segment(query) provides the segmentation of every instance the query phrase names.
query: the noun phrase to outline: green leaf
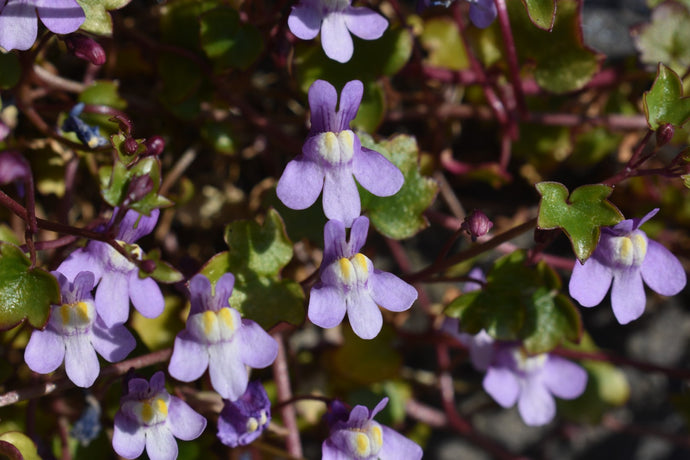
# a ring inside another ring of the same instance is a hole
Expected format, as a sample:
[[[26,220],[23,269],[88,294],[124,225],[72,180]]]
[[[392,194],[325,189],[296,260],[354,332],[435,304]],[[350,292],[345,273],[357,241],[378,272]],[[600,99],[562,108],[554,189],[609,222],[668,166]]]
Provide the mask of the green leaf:
[[[17,55],[11,52],[5,53],[0,52],[0,69],[3,69],[0,73],[0,89],[9,89],[13,87],[18,83],[21,76],[21,67]]]
[[[114,207],[122,205],[128,197],[129,187],[132,180],[141,176],[149,176],[154,184],[150,192],[140,199],[129,204],[130,208],[144,214],[149,215],[152,210],[172,205],[168,199],[158,194],[160,186],[161,165],[158,158],[149,156],[141,159],[129,168],[120,161],[116,161],[114,167],[104,166],[99,169],[99,173],[101,185],[101,194],[106,202]]]
[[[438,185],[434,180],[421,175],[418,162],[419,151],[415,138],[407,135],[398,135],[388,140],[377,143],[369,136],[360,133],[359,136],[363,146],[379,152],[400,169],[403,174],[405,181],[400,191],[391,197],[379,197],[371,194],[362,188],[359,188],[363,209],[379,232],[391,238],[400,239],[411,237],[428,225],[423,213],[433,202],[438,190]]]
[[[119,110],[125,110],[127,106],[126,100],[121,97],[118,92],[118,83],[114,81],[97,81],[81,92],[78,98],[79,102],[84,102],[85,104],[109,106]]]
[[[60,304],[60,290],[57,280],[48,272],[39,268],[30,268],[31,262],[17,246],[4,242],[0,242],[0,329],[5,330],[13,327],[26,319],[34,328],[42,328],[48,320],[51,304]]]
[[[573,191],[568,199],[568,189],[562,184],[555,182],[542,182],[535,185],[541,196],[537,226],[541,229],[552,229],[561,228],[570,239],[573,251],[580,262],[584,263],[595,249],[599,240],[600,232],[599,227],[615,225],[623,219],[622,213],[611,203],[606,198],[612,193],[612,187],[601,184],[587,185],[579,187]]]
[[[690,64],[690,49],[687,45],[690,41],[690,29],[687,25],[690,21],[690,13],[686,7],[674,2],[665,2],[654,9],[651,17],[651,21],[632,31],[635,44],[640,52],[640,61],[649,66],[655,66],[663,62],[676,72],[682,74]]]
[[[240,23],[238,12],[231,7],[220,7],[207,11],[200,16],[201,45],[208,57],[214,61],[215,70],[220,71],[235,68],[246,70],[260,55],[264,45],[262,36],[259,30],[253,25]]]
[[[468,69],[470,66],[465,47],[462,41],[458,27],[455,21],[448,17],[438,17],[429,19],[425,22],[423,31],[419,38],[423,48],[427,50],[428,54],[426,61],[430,66],[446,68],[452,70],[459,70]]]
[[[581,320],[577,309],[565,295],[559,293],[561,284],[557,274],[542,261],[535,266],[526,265],[526,255],[524,251],[517,251],[498,260],[487,275],[487,282],[483,290],[473,291],[462,295],[449,304],[445,313],[460,320],[460,326],[463,331],[475,334],[483,329],[497,340],[521,340],[527,352],[531,354],[549,352],[565,339],[573,341],[578,341],[582,331]]]
[[[251,220],[240,220],[227,225],[224,238],[230,250],[217,254],[208,261],[200,272],[206,275],[213,284],[225,273],[232,272],[236,280],[230,302],[231,306],[241,312],[244,317],[254,320],[266,330],[281,321],[300,325],[304,320],[304,294],[300,285],[292,280],[281,280],[279,274],[281,270],[292,258],[293,253],[292,244],[286,234],[283,221],[278,213],[272,209],[267,212],[263,226]]]
[[[555,0],[521,0],[526,9],[529,17],[533,24],[537,27],[544,30],[551,31],[555,22],[557,7]]]
[[[131,325],[149,351],[154,351],[173,346],[176,333],[185,327],[181,314],[184,304],[178,296],[165,296],[165,307],[162,313],[158,316],[154,318],[146,318],[137,311],[133,311],[131,318]]]
[[[0,434],[0,453],[12,459],[23,460],[41,460],[41,458],[38,454],[36,444],[27,436],[21,432],[13,431]]]
[[[119,9],[130,3],[131,0],[77,0],[84,11],[86,17],[85,22],[81,25],[80,29],[91,33],[108,36],[112,35],[112,19],[108,11]]]
[[[583,87],[599,69],[599,59],[596,53],[587,48],[583,41],[579,2],[575,0],[559,0],[554,24],[551,32],[534,27],[525,9],[520,2],[514,1],[507,2],[513,33],[520,63],[532,66],[535,80],[542,88],[555,93],[563,93],[577,90]]]
[[[199,18],[205,12],[217,7],[220,2],[217,0],[178,0],[173,2],[167,2],[164,8],[161,8],[160,24],[161,38],[167,43],[185,48],[192,51],[197,51],[200,46],[200,23]]]
[[[652,130],[658,129],[661,125],[666,123],[681,127],[690,117],[690,97],[683,97],[683,91],[681,81],[677,74],[670,68],[660,63],[658,67],[657,75],[651,89],[643,94],[643,102],[648,124]]]
[[[149,274],[141,272],[140,270],[139,275],[140,278],[150,277],[160,282],[168,284],[180,282],[180,281],[184,280],[184,276],[167,262],[161,260],[160,249],[155,249],[143,255],[143,260],[151,260],[156,264],[153,272]]]

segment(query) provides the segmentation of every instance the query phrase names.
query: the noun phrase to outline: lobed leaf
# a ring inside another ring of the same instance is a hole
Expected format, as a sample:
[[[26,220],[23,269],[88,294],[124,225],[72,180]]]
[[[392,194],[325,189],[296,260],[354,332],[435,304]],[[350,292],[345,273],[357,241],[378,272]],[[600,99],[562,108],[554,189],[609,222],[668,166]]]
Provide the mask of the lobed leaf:
[[[682,126],[690,117],[690,97],[683,97],[683,92],[682,83],[679,77],[672,69],[661,63],[659,63],[656,77],[651,89],[643,94],[643,103],[648,125],[654,131],[664,124],[671,124],[678,127]]]
[[[683,73],[690,64],[690,49],[687,45],[690,40],[690,28],[688,24],[690,20],[690,5],[684,6],[675,2],[666,2],[654,8],[651,17],[651,21],[640,26],[632,29],[632,34],[636,48],[640,51],[640,62],[652,67],[662,62],[678,73]]]
[[[557,9],[557,5],[555,0],[521,0],[526,9],[529,18],[536,27],[544,30],[551,31],[554,25]]]
[[[129,4],[131,0],[76,0],[84,11],[86,17],[85,22],[81,25],[80,29],[87,32],[102,35],[111,36],[113,29],[112,19],[108,11],[119,9]]]

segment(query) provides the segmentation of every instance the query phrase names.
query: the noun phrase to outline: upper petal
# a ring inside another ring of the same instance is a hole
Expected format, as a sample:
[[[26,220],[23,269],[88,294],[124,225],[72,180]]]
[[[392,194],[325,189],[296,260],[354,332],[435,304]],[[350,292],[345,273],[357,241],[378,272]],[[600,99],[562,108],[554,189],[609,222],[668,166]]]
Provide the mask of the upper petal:
[[[579,302],[582,306],[589,307],[595,306],[602,302],[611,284],[613,276],[612,270],[604,265],[593,255],[583,265],[578,261],[575,262],[569,284],[569,292],[571,296]]]
[[[636,267],[629,267],[628,269],[620,270],[615,273],[613,283],[611,294],[611,302],[613,311],[616,318],[620,324],[626,324],[640,317],[644,311],[646,304],[646,299],[640,270]]]
[[[212,287],[209,279],[204,274],[196,274],[189,282],[190,304],[191,302],[190,316],[208,310],[208,305],[210,305],[212,301]]]
[[[641,272],[643,280],[651,289],[660,294],[670,296],[678,293],[686,286],[686,274],[684,269],[679,261],[669,250],[659,243],[652,240],[648,240],[647,252],[644,260],[641,266]]]
[[[329,220],[324,227],[324,253],[321,267],[324,268],[337,259],[344,257],[349,257],[353,255],[346,250],[348,246],[346,240],[346,230],[344,224],[338,220]],[[352,231],[351,233],[351,241],[352,239]]]
[[[96,244],[104,244],[99,242],[92,242],[85,248],[81,248],[74,251],[61,263],[55,271],[62,273],[68,280],[73,281],[80,272],[87,271],[93,273],[96,282],[101,279],[103,270],[102,267],[102,262],[93,256],[90,246]]]
[[[138,457],[143,453],[146,437],[144,428],[139,426],[136,421],[127,416],[121,410],[116,413],[114,420],[114,428],[112,442],[113,448],[118,455],[128,459],[133,459]]]
[[[486,28],[493,22],[497,15],[497,10],[493,0],[478,0],[471,3],[469,14],[470,19],[475,26],[481,28]]]
[[[310,87],[308,93],[308,97],[311,114],[311,123],[310,134],[329,131],[337,131],[336,116],[336,105],[338,97],[335,87],[325,80],[316,80]]]
[[[276,191],[278,198],[289,208],[298,210],[305,209],[314,204],[322,190],[324,182],[324,174],[320,166],[316,163],[305,158],[305,155],[300,155],[288,163],[279,180]]]
[[[380,306],[389,310],[398,312],[409,309],[418,296],[417,290],[412,286],[396,276],[390,273],[374,270],[369,279],[373,300]]]
[[[339,109],[337,115],[337,131],[340,131],[350,129],[350,122],[356,117],[362,98],[364,89],[362,81],[357,80],[351,80],[345,84],[341,92],[339,105]],[[360,144],[358,138],[356,138],[357,145],[356,150]]]
[[[38,11],[38,15],[49,30],[55,33],[62,34],[70,33],[75,31],[81,26],[85,19],[85,14],[80,5],[74,0],[34,0]]]
[[[357,152],[356,150],[353,161],[353,172],[358,182],[368,191],[377,196],[391,196],[398,192],[401,188],[404,182],[404,177],[400,170],[380,153],[370,149],[363,147]]]
[[[388,26],[388,20],[380,14],[366,7],[350,7],[345,10],[345,20],[348,30],[357,37],[367,40],[372,40],[380,38]]]
[[[330,219],[336,219],[342,221],[345,227],[350,227],[355,219],[360,215],[361,207],[359,193],[351,172],[347,167],[339,167],[327,172],[324,183],[323,199],[323,206],[326,217]]]
[[[169,412],[167,420],[168,427],[174,436],[183,440],[189,440],[196,439],[204,430],[207,424],[207,420],[201,415],[192,409],[187,403],[176,397],[172,396],[169,403],[168,410]]]
[[[321,29],[321,36],[322,46],[325,53],[329,58],[339,62],[344,63],[350,60],[353,54],[353,42],[345,21],[345,15],[341,12],[331,12],[324,17]]]
[[[154,209],[149,216],[137,212],[133,210],[128,210],[122,220],[118,230],[118,239],[130,243],[134,243],[135,242],[144,236],[150,234],[154,229],[158,219],[160,211],[158,209]],[[117,208],[113,213],[117,215]]]
[[[542,369],[542,382],[552,394],[560,398],[567,399],[573,399],[579,397],[585,390],[588,378],[587,373],[582,367],[572,362],[555,355],[548,355],[547,360]]]
[[[247,319],[243,319],[241,328],[237,332],[236,340],[241,341],[241,351],[242,361],[247,365],[253,368],[263,368],[272,364],[277,357],[278,347],[277,341],[255,322]]]
[[[353,223],[350,232],[350,236],[348,245],[348,249],[345,253],[345,257],[351,257],[358,253],[364,245],[365,245],[370,221],[366,216],[358,216]]]
[[[346,311],[346,304],[342,292],[337,288],[319,283],[311,289],[308,310],[308,317],[311,322],[323,328],[331,328],[336,326],[341,323],[344,318]]]
[[[9,51],[13,49],[26,50],[32,46],[37,36],[37,26],[35,6],[31,0],[16,0],[6,4],[0,12],[0,46]]]
[[[322,18],[321,12],[310,5],[304,5],[300,4],[295,6],[294,6],[288,18],[288,26],[291,32],[300,39],[307,40],[315,38],[320,29]]]

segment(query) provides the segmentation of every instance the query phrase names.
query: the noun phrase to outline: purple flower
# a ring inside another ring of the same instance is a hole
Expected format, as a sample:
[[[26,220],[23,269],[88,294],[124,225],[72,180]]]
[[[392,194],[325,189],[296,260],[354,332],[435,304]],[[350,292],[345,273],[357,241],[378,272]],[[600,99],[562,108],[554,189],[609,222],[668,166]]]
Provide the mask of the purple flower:
[[[469,15],[470,19],[474,25],[480,28],[486,28],[494,21],[497,15],[497,11],[494,0],[464,0],[470,3],[470,10]],[[421,0],[417,9],[423,9],[432,6],[437,6],[441,5],[448,7],[455,0]]]
[[[160,371],[152,376],[150,383],[140,378],[132,378],[128,383],[128,391],[121,399],[121,406],[114,419],[113,448],[118,455],[128,459],[133,459],[141,455],[145,447],[150,460],[174,460],[178,454],[176,438],[189,441],[197,438],[205,429],[207,422],[205,418],[196,412],[182,400],[166,392],[164,372]]]
[[[39,373],[48,373],[54,371],[64,360],[67,375],[74,384],[81,387],[90,387],[99,375],[100,367],[96,352],[110,362],[116,362],[125,358],[135,347],[136,343],[134,338],[124,326],[118,325],[108,328],[97,315],[91,292],[94,285],[94,275],[89,272],[80,272],[73,282],[69,282],[61,273],[52,272],[57,278],[61,288],[62,305],[51,305],[51,314],[45,331],[34,330],[25,351],[25,361],[32,370]]]
[[[350,33],[366,40],[373,40],[381,37],[388,25],[388,21],[381,15],[368,8],[351,6],[351,0],[301,0],[298,5],[294,6],[288,20],[288,25],[292,33],[299,38],[305,40],[312,40],[321,29],[321,40],[325,54],[330,58],[342,63],[349,61],[353,54],[353,43]]]
[[[169,374],[180,381],[190,382],[199,378],[208,367],[213,388],[225,399],[233,401],[241,397],[247,388],[248,382],[248,374],[245,366],[256,368],[268,367],[276,358],[278,349],[277,342],[255,322],[247,319],[242,319],[238,311],[229,307],[229,299],[232,293],[234,282],[234,276],[227,272],[215,283],[215,294],[213,294],[211,283],[206,276],[199,274],[191,279],[189,285],[191,301],[191,308],[185,329],[177,335],[169,367]]]
[[[139,278],[139,268],[109,245],[98,241],[91,241],[83,248],[75,251],[56,269],[69,279],[73,279],[79,271],[86,270],[93,272],[97,280],[101,279],[95,296],[96,310],[107,326],[126,322],[129,315],[129,299],[142,315],[149,318],[157,317],[162,313],[164,306],[163,296],[156,282],[151,278]],[[119,226],[116,238],[120,243],[131,244],[152,231],[156,224],[160,212],[156,209],[151,212],[151,217],[142,215],[132,210],[127,211]],[[115,208],[113,216],[118,215]],[[136,245],[136,250],[140,250]]]
[[[271,419],[270,404],[266,391],[259,381],[254,381],[249,383],[244,394],[234,402],[226,400],[218,421],[218,436],[222,443],[230,447],[243,446],[249,444],[259,437]]]
[[[79,140],[85,145],[91,148],[95,148],[107,145],[110,143],[106,138],[100,135],[98,126],[91,126],[87,124],[79,118],[85,106],[85,103],[77,103],[72,109],[63,123],[61,128],[63,132],[74,132]]]
[[[575,263],[569,285],[570,295],[585,307],[595,306],[602,302],[611,285],[611,302],[614,314],[620,324],[625,324],[640,317],[645,309],[646,299],[643,285],[643,281],[655,292],[668,296],[675,295],[683,289],[686,283],[686,274],[678,259],[662,245],[648,238],[639,227],[658,212],[658,207],[642,218],[625,220],[613,227],[602,229],[599,243],[592,255],[584,264]]]
[[[323,189],[323,209],[328,218],[343,221],[348,228],[361,212],[360,196],[352,174],[365,189],[377,196],[389,196],[398,192],[404,181],[402,173],[380,153],[361,146],[359,138],[348,126],[355,117],[363,94],[362,82],[355,80],[348,82],[342,90],[339,109],[336,113],[337,93],[331,83],[317,79],[310,87],[308,96],[311,113],[311,130],[300,155],[289,162],[278,183],[277,195],[286,206],[293,209],[305,209],[314,203]]]
[[[573,399],[578,397],[585,391],[587,380],[587,373],[582,367],[558,356],[546,353],[532,356],[527,355],[519,345],[501,344],[494,349],[494,355],[483,381],[483,388],[498,404],[505,408],[512,407],[517,401],[519,414],[528,426],[540,426],[548,423],[555,417],[556,409],[554,396],[564,399]]]
[[[346,459],[369,460],[414,460],[422,458],[423,451],[419,445],[386,426],[381,425],[373,420],[374,416],[386,406],[389,398],[385,398],[370,412],[366,406],[356,405],[349,413],[343,404],[338,401],[332,403],[327,419],[330,429],[330,436],[322,444],[322,460],[342,460]]]
[[[346,239],[346,231],[343,223],[333,219],[326,223],[324,230],[324,256],[320,270],[320,281],[311,290],[308,312],[309,319],[315,324],[324,328],[332,328],[341,323],[346,312],[353,330],[362,339],[373,339],[382,329],[382,315],[378,306],[397,312],[407,310],[417,298],[417,292],[415,288],[394,275],[374,269],[371,260],[359,252],[365,243],[370,221],[362,215],[354,221],[351,231],[349,243]]]
[[[37,36],[37,23],[36,18],[37,14],[48,29],[57,34],[65,34],[73,32],[81,26],[85,19],[84,12],[76,0],[9,0],[0,10],[0,46],[8,51],[13,49],[26,50],[32,46]]]

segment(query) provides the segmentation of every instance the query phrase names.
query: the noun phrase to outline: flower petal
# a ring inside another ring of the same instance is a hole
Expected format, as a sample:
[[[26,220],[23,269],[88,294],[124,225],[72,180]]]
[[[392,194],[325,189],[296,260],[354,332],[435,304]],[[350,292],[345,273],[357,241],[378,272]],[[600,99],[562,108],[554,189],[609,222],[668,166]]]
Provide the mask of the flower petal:
[[[58,34],[67,34],[75,31],[81,26],[85,19],[85,13],[79,4],[74,0],[35,0],[35,4],[38,11],[38,15],[49,30]]]
[[[327,172],[324,183],[323,198],[323,206],[326,217],[330,219],[336,219],[342,221],[345,227],[350,227],[355,219],[360,215],[361,207],[360,199],[356,184],[349,169],[342,167]]]
[[[328,266],[334,261],[344,257],[350,257],[355,255],[350,253],[346,239],[346,230],[344,224],[338,220],[329,220],[324,227],[324,255],[321,265],[322,269]],[[353,229],[351,232],[351,242],[355,227],[359,219],[357,219],[353,225]]]
[[[241,351],[239,348],[239,341],[234,340],[231,342],[220,343],[209,347],[209,372],[212,385],[215,391],[219,393],[222,397],[233,401],[242,396],[246,389],[248,382],[248,375],[244,364],[241,359]]]
[[[614,276],[611,294],[611,302],[613,311],[616,318],[620,324],[626,324],[640,317],[644,311],[646,304],[646,299],[641,274],[639,269],[635,267],[631,267],[627,269],[617,271]]]
[[[540,381],[532,381],[528,380],[522,388],[518,402],[518,410],[525,424],[532,426],[539,426],[549,423],[555,416],[556,410],[554,398]]]
[[[167,420],[168,427],[174,436],[180,439],[188,441],[198,438],[204,430],[207,424],[207,420],[201,415],[192,409],[187,403],[176,397],[171,396],[168,408],[169,414]]]
[[[348,249],[345,253],[345,257],[351,257],[358,253],[364,245],[365,245],[370,221],[366,216],[360,216],[354,220],[350,233],[350,237],[348,245]]]
[[[358,182],[368,191],[377,196],[390,196],[396,194],[401,188],[404,182],[404,177],[400,170],[380,153],[370,149],[362,147],[360,151],[355,153],[353,164],[353,173]]]
[[[348,7],[345,11],[345,22],[348,29],[351,33],[360,38],[367,40],[374,40],[380,38],[388,26],[388,22],[386,18],[380,14],[366,7]]]
[[[350,33],[347,28],[345,20],[345,15],[341,12],[331,12],[324,17],[321,29],[321,36],[322,46],[325,53],[329,58],[339,62],[344,63],[350,60],[353,54],[353,42]]]
[[[588,378],[587,372],[580,366],[572,362],[557,356],[549,355],[541,372],[542,382],[552,394],[560,398],[567,399],[573,399],[579,397],[585,390]]]
[[[51,372],[57,369],[64,360],[65,352],[65,347],[62,337],[49,328],[43,331],[37,330],[33,331],[25,350],[24,358],[29,368],[35,372],[43,374]]]
[[[378,306],[367,292],[361,292],[351,296],[347,304],[347,311],[350,324],[356,335],[363,339],[371,339],[377,336],[381,329],[383,321],[381,313]]]
[[[129,299],[128,274],[115,273],[105,273],[96,291],[95,302],[98,315],[102,318],[105,324],[109,327],[118,324],[124,323],[129,318]]]
[[[471,3],[470,7],[469,16],[472,23],[479,28],[486,28],[493,22],[497,15],[497,10],[493,0],[478,0]]]
[[[659,243],[652,240],[648,240],[647,252],[644,260],[641,266],[641,273],[644,281],[651,289],[660,294],[669,296],[677,294],[685,287],[687,281],[685,271],[679,261],[669,250]]]
[[[316,37],[321,27],[322,16],[319,10],[310,5],[305,5],[300,4],[294,6],[288,18],[288,26],[290,30],[294,35],[303,40],[310,40]]]
[[[337,448],[332,442],[330,438],[327,438],[322,444],[322,460],[351,460],[350,455],[346,452]]]
[[[101,243],[97,242],[92,242],[85,248],[78,249],[71,253],[58,267],[55,271],[62,273],[68,280],[73,281],[80,272],[87,271],[93,273],[96,282],[101,279],[103,270],[101,262],[93,256],[91,251],[89,249],[92,244]]]
[[[146,437],[144,428],[139,426],[136,421],[125,415],[122,411],[118,411],[114,418],[114,429],[112,441],[113,448],[118,455],[128,459],[133,459],[138,457],[143,453],[146,441]]]
[[[331,328],[336,326],[343,321],[346,311],[346,305],[342,292],[335,287],[319,283],[311,289],[308,310],[308,317],[311,322],[320,327],[325,328]]]
[[[31,48],[37,36],[37,24],[35,8],[32,1],[28,0],[16,0],[6,4],[0,12],[0,46],[4,48],[8,51],[15,49],[24,50]]]
[[[328,82],[323,80],[316,80],[310,87],[308,91],[308,98],[311,114],[311,122],[310,135],[317,133],[331,131],[337,131],[336,118],[336,105],[338,97],[335,87]]]
[[[173,352],[170,361],[168,371],[172,377],[180,381],[189,382],[196,380],[203,375],[209,364],[209,353],[206,346],[195,341],[186,329],[178,334],[175,339]]]
[[[132,210],[127,211],[119,226],[117,239],[130,243],[134,243],[142,237],[151,233],[155,227],[158,220],[160,210],[155,209],[151,211],[150,217]],[[117,215],[117,207],[113,214]]]
[[[390,273],[374,270],[369,279],[369,284],[372,290],[371,294],[374,301],[380,306],[391,311],[399,312],[409,309],[418,296],[417,290],[412,286],[396,276]]]
[[[65,349],[65,369],[68,377],[74,384],[80,387],[86,388],[91,386],[99,375],[100,367],[96,353],[93,346],[90,341],[90,337],[86,334],[77,334],[64,337]]]
[[[160,288],[154,279],[149,277],[145,278],[139,278],[138,270],[134,270],[130,273],[129,280],[129,296],[133,304],[137,311],[147,318],[155,318],[162,314],[164,307],[164,299]]]
[[[386,459],[394,459],[417,460],[422,458],[423,452],[422,448],[417,444],[389,427],[381,425],[381,427],[383,434],[383,444],[378,456],[379,458]]]
[[[512,407],[517,400],[520,393],[520,386],[517,377],[508,368],[498,367],[490,367],[487,372],[483,380],[483,388],[498,404],[505,408]]]
[[[316,201],[323,188],[324,180],[324,172],[318,164],[312,161],[307,160],[304,155],[300,155],[288,163],[279,180],[276,191],[278,197],[288,208],[299,210],[308,208]]]
[[[591,307],[598,305],[602,302],[611,284],[613,277],[611,269],[601,263],[597,258],[596,254],[587,259],[584,265],[577,261],[575,262],[569,284],[569,295],[579,302],[582,306]]]
[[[146,451],[150,460],[175,460],[178,455],[178,448],[177,443],[167,424],[163,423],[148,427],[146,434]]]
[[[337,119],[336,130],[339,131],[350,129],[350,124],[357,114],[363,95],[364,88],[362,82],[358,80],[351,80],[345,84],[341,92],[338,112],[336,118]],[[357,136],[355,136],[356,142],[355,151],[359,148],[360,144]]]
[[[134,337],[124,325],[116,325],[108,328],[100,317],[97,318],[92,328],[91,342],[95,350],[105,359],[110,362],[117,362],[123,360],[136,346],[136,341]]]
[[[234,339],[241,341],[241,358],[244,363],[253,368],[264,368],[270,365],[275,361],[278,351],[278,345],[275,339],[270,335],[254,321],[243,319],[241,328],[237,332],[238,336]]]

